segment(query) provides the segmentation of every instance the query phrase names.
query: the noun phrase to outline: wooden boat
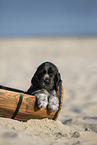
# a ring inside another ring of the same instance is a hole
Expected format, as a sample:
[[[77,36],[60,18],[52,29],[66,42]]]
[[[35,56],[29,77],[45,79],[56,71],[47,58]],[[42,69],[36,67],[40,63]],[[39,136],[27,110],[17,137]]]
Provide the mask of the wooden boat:
[[[58,87],[58,92],[59,104],[59,108],[57,112],[56,113],[52,112],[50,112],[47,108],[43,110],[40,110],[37,105],[36,102],[36,97],[31,95],[29,95],[25,92],[21,90],[16,89],[7,87],[0,85],[0,117],[4,117],[18,120],[23,121],[27,121],[29,119],[40,119],[47,118],[51,119],[56,120],[60,112],[62,106],[63,98],[63,87],[61,86]]]

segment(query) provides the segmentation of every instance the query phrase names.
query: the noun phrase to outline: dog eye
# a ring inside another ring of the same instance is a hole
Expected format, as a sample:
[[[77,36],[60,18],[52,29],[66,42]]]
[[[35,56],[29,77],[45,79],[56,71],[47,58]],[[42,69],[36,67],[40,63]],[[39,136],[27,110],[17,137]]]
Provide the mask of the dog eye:
[[[42,70],[40,73],[43,75],[46,74],[46,70]]]
[[[51,78],[52,76],[53,78],[53,74],[49,74]]]
[[[52,68],[49,68],[48,73],[50,76],[53,76],[53,72]]]
[[[43,70],[42,73],[45,74],[46,74],[46,70]]]
[[[45,73],[46,75],[46,71],[44,70],[40,70],[42,71],[38,72],[37,76],[39,77],[37,78],[40,78],[44,76]]]

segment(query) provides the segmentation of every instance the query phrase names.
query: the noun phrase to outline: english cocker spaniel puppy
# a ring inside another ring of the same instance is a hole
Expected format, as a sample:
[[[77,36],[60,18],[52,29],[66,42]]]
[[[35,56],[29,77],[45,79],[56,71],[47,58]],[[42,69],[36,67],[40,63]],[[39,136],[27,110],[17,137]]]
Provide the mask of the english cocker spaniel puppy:
[[[47,106],[50,111],[52,112],[56,112],[58,109],[59,105],[59,101],[57,96],[58,86],[61,85],[62,82],[60,74],[57,68],[53,63],[49,62],[45,62],[41,64],[37,69],[34,75],[31,80],[31,85],[29,89],[28,88],[27,93],[31,95],[31,94],[36,96],[37,100],[38,106],[40,109],[44,109]]]

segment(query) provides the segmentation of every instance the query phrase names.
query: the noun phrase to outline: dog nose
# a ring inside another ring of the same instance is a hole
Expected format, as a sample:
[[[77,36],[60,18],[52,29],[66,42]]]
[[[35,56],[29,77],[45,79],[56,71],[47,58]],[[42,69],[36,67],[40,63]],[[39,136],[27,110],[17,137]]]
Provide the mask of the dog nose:
[[[50,78],[48,77],[46,77],[44,81],[47,83],[49,83],[50,82]]]

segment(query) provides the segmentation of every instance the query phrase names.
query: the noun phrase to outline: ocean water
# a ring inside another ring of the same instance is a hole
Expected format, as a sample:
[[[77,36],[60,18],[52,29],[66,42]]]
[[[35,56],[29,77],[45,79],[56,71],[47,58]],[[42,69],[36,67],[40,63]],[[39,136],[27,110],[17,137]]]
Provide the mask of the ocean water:
[[[97,0],[46,0],[15,0],[17,1],[11,0],[0,0],[0,37],[19,37],[24,36],[22,37],[31,36],[79,36],[86,35],[90,36],[91,35],[97,35]]]

